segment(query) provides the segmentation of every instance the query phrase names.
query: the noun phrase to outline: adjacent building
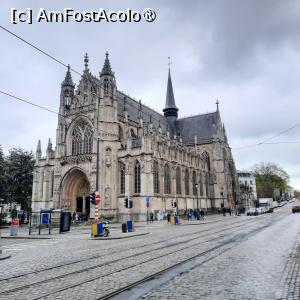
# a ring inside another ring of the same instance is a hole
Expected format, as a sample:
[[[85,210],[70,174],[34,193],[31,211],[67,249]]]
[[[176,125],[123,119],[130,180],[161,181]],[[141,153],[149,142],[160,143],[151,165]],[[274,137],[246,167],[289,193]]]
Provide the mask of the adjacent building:
[[[89,60],[87,54],[84,59],[84,71],[76,88],[69,68],[61,85],[59,113],[56,135],[56,145],[54,150],[50,139],[48,144],[45,157],[43,157],[40,140],[37,146],[33,180],[32,209],[63,208],[83,213],[93,218],[93,207],[90,203],[90,193],[97,190],[101,195],[100,215],[120,221],[126,218],[128,211],[124,207],[124,197],[130,197],[133,201],[131,214],[135,220],[146,220],[146,197],[150,197],[150,209],[155,213],[164,213],[174,209],[170,203],[176,202],[176,209],[179,214],[183,213],[188,209],[202,208],[206,210],[215,210],[223,204],[227,206],[234,206],[239,196],[239,184],[234,162],[224,126],[221,119],[218,103],[216,111],[185,118],[179,118],[179,110],[175,101],[170,70],[169,68],[165,104],[162,115],[117,89],[117,78],[111,67],[107,52],[104,64],[98,76],[92,75],[89,69]]]
[[[237,171],[240,188],[240,199],[239,203],[243,208],[248,209],[251,207],[255,207],[259,204],[258,203],[256,184],[255,176],[250,172],[248,171]]]

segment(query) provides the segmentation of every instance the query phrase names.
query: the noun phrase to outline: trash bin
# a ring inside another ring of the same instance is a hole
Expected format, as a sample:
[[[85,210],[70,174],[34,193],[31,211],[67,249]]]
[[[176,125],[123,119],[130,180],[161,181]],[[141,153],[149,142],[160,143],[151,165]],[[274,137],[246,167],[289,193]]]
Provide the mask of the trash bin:
[[[97,223],[97,234],[98,236],[102,236],[103,234],[103,223],[99,223],[98,225]]]
[[[125,233],[127,232],[127,223],[122,223],[122,232]]]
[[[19,219],[13,219],[11,223],[11,234],[9,235],[13,236],[17,236],[18,234],[19,223]]]
[[[128,220],[127,222],[127,226],[128,232],[132,232],[133,230],[133,224],[131,220]]]

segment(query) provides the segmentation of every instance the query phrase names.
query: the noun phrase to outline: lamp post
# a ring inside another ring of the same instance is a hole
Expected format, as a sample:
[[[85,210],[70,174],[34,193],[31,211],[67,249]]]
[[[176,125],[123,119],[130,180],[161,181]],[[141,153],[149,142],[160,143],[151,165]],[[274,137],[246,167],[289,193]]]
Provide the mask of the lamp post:
[[[0,227],[2,227],[3,217],[3,210],[4,204],[3,206],[4,199],[0,199],[0,207],[1,211],[0,218]]]
[[[222,187],[221,190],[222,202],[222,206],[221,204],[223,212],[223,216],[227,215],[226,214],[225,206],[224,201],[224,195],[223,190],[224,192],[224,187]]]
[[[198,185],[199,184],[195,183],[196,194],[197,198],[197,212],[199,208],[198,205]]]

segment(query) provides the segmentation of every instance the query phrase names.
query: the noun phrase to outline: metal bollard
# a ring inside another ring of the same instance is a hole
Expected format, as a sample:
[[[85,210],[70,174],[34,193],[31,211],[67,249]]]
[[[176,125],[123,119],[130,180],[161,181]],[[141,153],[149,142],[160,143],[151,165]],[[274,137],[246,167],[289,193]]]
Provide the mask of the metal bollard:
[[[13,219],[11,225],[11,234],[9,235],[13,236],[17,236],[18,234],[19,223],[19,219]]]

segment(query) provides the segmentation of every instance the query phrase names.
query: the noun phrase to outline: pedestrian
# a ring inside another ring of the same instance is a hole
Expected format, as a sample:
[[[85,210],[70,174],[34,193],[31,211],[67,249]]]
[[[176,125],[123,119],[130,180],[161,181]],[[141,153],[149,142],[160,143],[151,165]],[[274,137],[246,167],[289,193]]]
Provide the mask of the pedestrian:
[[[223,212],[223,216],[226,216],[226,208],[224,207],[222,208]]]
[[[230,206],[228,209],[228,210],[230,217],[232,212]]]
[[[171,217],[170,213],[167,213],[167,219],[168,225],[171,221]]]
[[[200,212],[201,219],[204,220],[204,210],[201,209]]]
[[[153,223],[154,219],[154,215],[153,212],[150,212],[150,223]]]
[[[75,224],[76,218],[76,212],[73,212],[72,217],[72,223]]]

